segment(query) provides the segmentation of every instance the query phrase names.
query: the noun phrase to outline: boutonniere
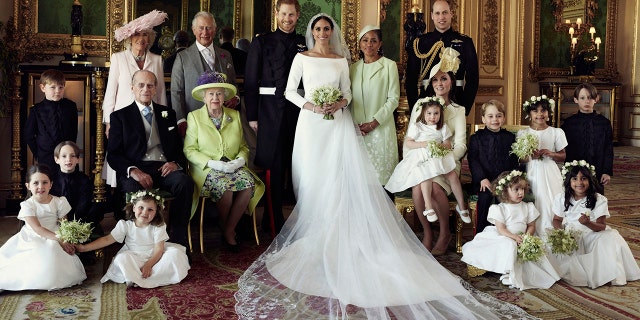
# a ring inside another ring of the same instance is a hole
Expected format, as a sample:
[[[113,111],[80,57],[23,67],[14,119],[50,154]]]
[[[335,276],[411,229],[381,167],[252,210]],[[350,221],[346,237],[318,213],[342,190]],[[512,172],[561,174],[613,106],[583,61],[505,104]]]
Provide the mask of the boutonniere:
[[[168,118],[168,111],[162,111],[161,114],[162,117],[164,118]]]
[[[230,123],[232,122],[232,118],[228,115],[227,114],[225,120]]]

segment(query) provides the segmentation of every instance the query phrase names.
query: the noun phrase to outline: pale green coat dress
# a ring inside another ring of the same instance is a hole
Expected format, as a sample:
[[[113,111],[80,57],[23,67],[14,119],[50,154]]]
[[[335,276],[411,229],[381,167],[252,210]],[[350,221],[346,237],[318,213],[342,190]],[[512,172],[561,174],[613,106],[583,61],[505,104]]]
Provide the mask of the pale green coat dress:
[[[231,160],[241,157],[248,163],[249,159],[249,149],[244,138],[239,111],[223,107],[223,117],[220,130],[216,129],[208,114],[206,105],[201,108],[190,112],[187,116],[187,129],[184,144],[184,153],[189,162],[189,172],[195,184],[191,214],[192,217],[197,208],[201,191],[206,178],[211,169],[206,165],[209,160],[220,160],[223,156]],[[254,214],[255,209],[265,190],[264,184],[253,171],[249,170],[252,174],[256,184],[253,196],[250,200],[248,209],[250,214]]]
[[[350,109],[354,120],[357,124],[369,122],[375,119],[381,124],[364,137],[365,147],[376,171],[381,184],[385,185],[398,163],[398,150],[394,112],[398,106],[400,93],[399,78],[396,62],[384,57],[382,57],[376,61],[365,65],[363,58],[350,66],[351,91],[353,96]]]

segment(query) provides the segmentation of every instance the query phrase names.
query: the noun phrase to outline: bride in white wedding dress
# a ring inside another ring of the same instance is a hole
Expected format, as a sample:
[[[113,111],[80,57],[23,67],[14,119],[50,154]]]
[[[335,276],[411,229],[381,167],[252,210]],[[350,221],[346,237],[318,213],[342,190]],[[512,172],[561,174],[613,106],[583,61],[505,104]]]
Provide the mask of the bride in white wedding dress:
[[[381,186],[349,112],[343,108],[351,99],[348,62],[348,56],[335,21],[324,13],[312,18],[307,29],[307,45],[310,50],[295,56],[287,85],[286,98],[301,108],[294,145],[292,175],[297,204],[280,233],[266,250],[239,278],[236,309],[240,319],[518,319],[532,318],[520,308],[493,298],[475,289],[440,265],[424,247],[398,213]],[[341,89],[343,99],[331,105],[314,106],[310,98],[312,90],[325,84]],[[295,92],[301,80],[305,88],[305,98]],[[334,120],[323,120],[323,113],[333,113]]]

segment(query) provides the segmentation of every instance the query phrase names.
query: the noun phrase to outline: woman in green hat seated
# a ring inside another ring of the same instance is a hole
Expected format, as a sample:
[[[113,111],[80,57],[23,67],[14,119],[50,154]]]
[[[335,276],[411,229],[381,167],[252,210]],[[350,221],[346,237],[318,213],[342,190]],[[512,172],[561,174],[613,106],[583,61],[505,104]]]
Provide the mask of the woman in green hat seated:
[[[184,144],[184,152],[189,162],[189,171],[196,185],[194,192],[192,211],[192,217],[197,207],[200,196],[206,197],[215,202],[217,207],[225,245],[230,251],[235,252],[239,251],[235,229],[243,214],[248,208],[250,214],[254,214],[256,205],[264,193],[264,184],[247,166],[249,158],[249,149],[243,136],[243,131],[239,112],[223,106],[225,101],[234,97],[236,93],[236,87],[232,84],[226,82],[226,77],[223,73],[211,72],[205,72],[198,80],[198,85],[192,90],[192,95],[196,100],[205,102],[203,107],[189,113],[187,117],[187,129]]]

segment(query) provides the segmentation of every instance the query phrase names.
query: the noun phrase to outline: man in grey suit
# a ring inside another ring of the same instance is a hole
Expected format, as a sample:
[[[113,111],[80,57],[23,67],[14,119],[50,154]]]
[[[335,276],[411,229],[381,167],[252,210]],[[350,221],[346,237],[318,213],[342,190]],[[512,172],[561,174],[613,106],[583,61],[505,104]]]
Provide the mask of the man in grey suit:
[[[192,21],[192,30],[196,38],[196,42],[177,54],[172,70],[171,79],[171,103],[172,107],[176,112],[179,127],[181,135],[184,136],[187,126],[186,117],[189,112],[202,107],[203,103],[195,100],[191,94],[192,89],[196,86],[198,77],[206,71],[217,71],[225,74],[229,83],[235,84],[235,79],[236,75],[231,54],[227,51],[213,44],[217,29],[216,23],[212,14],[208,12],[202,11],[197,13]]]

